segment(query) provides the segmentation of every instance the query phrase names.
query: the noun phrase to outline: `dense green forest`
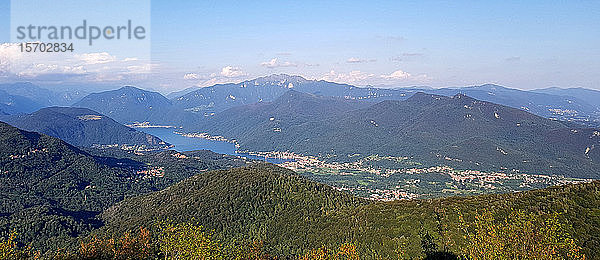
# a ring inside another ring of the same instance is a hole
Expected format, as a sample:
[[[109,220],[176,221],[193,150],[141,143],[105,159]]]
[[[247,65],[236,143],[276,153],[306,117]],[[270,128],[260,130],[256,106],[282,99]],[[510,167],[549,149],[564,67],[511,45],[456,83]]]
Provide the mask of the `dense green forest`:
[[[227,243],[260,241],[266,254],[283,257],[300,256],[313,249],[324,247],[335,248],[346,243],[352,243],[360,256],[368,259],[375,258],[394,259],[400,252],[405,257],[424,257],[429,253],[449,252],[458,255],[467,254],[472,241],[488,241],[491,249],[495,243],[505,243],[497,251],[504,252],[521,237],[543,241],[548,240],[547,246],[554,243],[577,249],[591,259],[600,257],[596,249],[600,247],[600,182],[572,185],[511,194],[388,202],[373,202],[353,197],[324,185],[315,183],[296,176],[292,172],[272,165],[261,164],[242,168],[210,172],[192,177],[165,190],[125,200],[106,210],[102,216],[106,225],[99,234],[118,234],[144,226],[150,229],[156,222],[169,221],[176,223],[196,223],[213,232],[213,238]],[[505,233],[516,240],[500,242],[477,236],[477,232],[488,233],[483,228]],[[423,243],[429,243],[429,249],[425,250]],[[471,230],[471,239],[464,230]],[[529,225],[531,230],[521,229]],[[516,254],[522,250],[513,248]],[[530,250],[540,245],[531,245]]]
[[[44,249],[60,247],[73,242],[72,238],[101,226],[102,222],[96,218],[101,211],[125,198],[163,189],[172,184],[203,171],[245,165],[244,161],[206,151],[200,151],[183,155],[173,151],[167,151],[142,155],[116,150],[98,150],[90,149],[86,152],[70,145],[59,139],[38,133],[24,131],[0,122],[0,236],[6,236],[14,231],[20,233],[16,241]]]
[[[269,259],[273,258],[328,259],[399,259],[446,257],[451,260],[461,256],[473,259],[567,259],[598,259],[600,224],[600,182],[564,186],[511,194],[388,202],[375,202],[361,199],[294,175],[291,171],[270,164],[260,163],[251,166],[206,172],[192,177],[163,190],[126,199],[104,211],[101,218],[104,226],[62,248],[43,252],[16,241],[20,233],[6,234],[0,245],[3,254],[61,259],[152,259],[157,258],[182,259]]]

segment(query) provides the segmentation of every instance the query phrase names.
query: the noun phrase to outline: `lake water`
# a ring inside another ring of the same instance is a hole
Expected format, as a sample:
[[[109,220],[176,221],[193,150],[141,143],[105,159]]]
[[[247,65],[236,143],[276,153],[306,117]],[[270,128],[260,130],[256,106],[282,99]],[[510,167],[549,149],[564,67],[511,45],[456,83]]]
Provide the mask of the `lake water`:
[[[250,159],[261,160],[276,164],[285,162],[286,161],[293,161],[290,159],[268,158],[236,152],[236,148],[234,144],[228,142],[209,140],[201,138],[186,137],[181,135],[175,134],[176,129],[170,128],[137,128],[135,129],[155,136],[168,143],[174,145],[173,149],[180,152],[199,150],[209,150],[217,153],[238,156],[244,157]]]

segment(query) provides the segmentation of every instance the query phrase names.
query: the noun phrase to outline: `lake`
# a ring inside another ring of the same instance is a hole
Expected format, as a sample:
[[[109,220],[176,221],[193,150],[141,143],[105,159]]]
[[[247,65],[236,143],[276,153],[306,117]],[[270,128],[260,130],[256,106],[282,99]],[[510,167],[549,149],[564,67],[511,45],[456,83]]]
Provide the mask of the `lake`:
[[[180,152],[199,150],[209,150],[217,153],[238,156],[256,160],[261,160],[276,164],[282,163],[288,161],[294,161],[291,159],[268,158],[242,153],[238,153],[234,144],[227,142],[211,140],[200,138],[187,137],[173,133],[176,131],[180,131],[182,130],[171,128],[135,128],[136,130],[153,135],[170,144],[174,145],[173,149]]]

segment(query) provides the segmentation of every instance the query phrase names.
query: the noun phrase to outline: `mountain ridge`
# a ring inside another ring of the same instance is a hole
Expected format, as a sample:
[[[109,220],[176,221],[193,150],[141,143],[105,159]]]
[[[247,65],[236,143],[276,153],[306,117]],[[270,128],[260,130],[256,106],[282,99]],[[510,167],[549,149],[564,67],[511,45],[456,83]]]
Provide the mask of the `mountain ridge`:
[[[170,100],[163,96],[156,96],[156,100],[160,100],[159,104],[148,101],[148,104],[120,104],[114,100],[120,100],[122,94],[116,90],[88,95],[74,105],[90,108],[112,117],[121,123],[146,122],[161,124],[168,124],[186,127],[196,124],[203,118],[212,116],[233,107],[262,102],[269,102],[273,101],[291,89],[306,93],[347,99],[377,102],[385,100],[404,100],[418,92],[424,92],[437,95],[452,96],[462,93],[480,100],[487,101],[531,112],[544,117],[564,121],[569,121],[590,126],[600,126],[600,109],[593,105],[589,104],[589,99],[514,89],[492,84],[454,88],[427,89],[411,88],[401,88],[389,89],[369,87],[358,87],[353,85],[330,82],[322,80],[309,80],[302,77],[283,74],[274,74],[269,76],[261,77],[236,83],[217,84],[206,87],[196,88],[182,95],[169,94]],[[125,106],[136,113],[128,113],[123,107]],[[160,95],[159,93],[147,91],[146,94],[154,93]],[[132,103],[136,102],[139,97],[134,99]],[[150,107],[157,111],[150,111]],[[103,95],[107,100],[102,100]],[[128,90],[123,88],[119,91]]]
[[[62,248],[79,244],[77,237],[103,225],[96,217],[100,212],[124,198],[163,189],[174,183],[207,170],[228,168],[242,166],[247,163],[243,160],[206,151],[183,153],[172,151],[164,151],[139,155],[130,151],[114,150],[80,149],[60,139],[43,134],[22,130],[0,121],[0,195],[0,237],[7,237],[13,232],[19,232],[18,244],[31,245],[40,250]],[[106,157],[105,153],[113,154]]]
[[[158,120],[154,118],[162,119],[164,113],[167,113],[173,103],[159,93],[145,90],[131,86],[125,86],[118,89],[114,90],[91,94],[83,98],[72,106],[77,107],[81,107],[88,108],[108,116],[122,123],[127,123],[153,121]]]
[[[135,146],[141,146],[151,149],[164,149],[170,145],[162,141],[158,137],[143,133],[131,128],[124,126],[110,118],[92,110],[85,108],[59,107],[47,107],[30,114],[9,116],[0,117],[0,119],[14,126],[25,130],[43,133],[59,138],[73,145],[90,147],[93,146],[124,145]]]
[[[254,151],[290,151],[303,154],[324,156],[330,154],[344,157],[353,154],[378,154],[384,156],[411,156],[436,165],[442,164],[460,168],[488,170],[500,170],[507,168],[533,173],[555,174],[586,178],[599,178],[600,157],[590,152],[584,154],[585,150],[600,145],[600,135],[594,135],[599,129],[574,128],[559,121],[549,120],[525,111],[471,98],[461,93],[451,97],[419,93],[404,101],[390,100],[346,110],[334,117],[327,117],[323,114],[315,113],[303,120],[293,120],[303,113],[290,108],[275,111],[280,115],[272,116],[275,112],[269,105],[249,105],[228,110],[198,126],[198,130],[237,140],[242,149]],[[462,142],[479,137],[493,154],[479,154]],[[572,140],[575,145],[558,142],[561,138]],[[514,151],[513,154],[502,155],[499,150]],[[448,161],[443,158],[461,159]],[[307,110],[315,106],[305,106]],[[521,161],[532,161],[525,164]]]

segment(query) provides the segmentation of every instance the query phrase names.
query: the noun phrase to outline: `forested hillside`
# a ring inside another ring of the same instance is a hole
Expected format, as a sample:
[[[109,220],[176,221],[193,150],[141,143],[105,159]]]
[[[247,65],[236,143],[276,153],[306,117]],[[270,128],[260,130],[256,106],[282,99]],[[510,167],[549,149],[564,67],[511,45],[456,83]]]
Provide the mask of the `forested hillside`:
[[[74,237],[103,225],[95,217],[98,213],[124,198],[162,189],[185,178],[207,170],[244,165],[244,161],[210,153],[197,152],[186,155],[170,151],[139,156],[132,154],[118,158],[105,156],[95,156],[70,145],[59,139],[38,133],[24,131],[0,122],[0,235],[5,236],[14,230],[20,234],[18,241],[42,248],[63,246],[73,241]],[[120,150],[114,153],[125,153]]]
[[[271,165],[261,164],[243,168],[210,172],[192,177],[165,190],[125,200],[105,211],[102,218],[107,223],[104,232],[120,234],[126,230],[135,230],[141,226],[150,228],[158,222],[165,221],[172,223],[195,223],[215,232],[213,238],[224,243],[235,241],[260,241],[264,252],[272,256],[298,256],[322,246],[332,249],[347,242],[355,245],[360,255],[367,259],[377,258],[394,259],[400,254],[404,257],[423,257],[429,254],[444,252],[459,255],[469,254],[470,244],[480,238],[489,244],[489,250],[513,243],[523,243],[522,249],[511,248],[513,256],[524,255],[524,251],[541,245],[525,241],[532,238],[546,244],[545,251],[554,248],[558,252],[564,252],[568,248],[582,252],[592,259],[600,257],[596,251],[600,244],[600,219],[597,212],[600,205],[600,182],[586,184],[565,186],[512,194],[389,202],[372,202],[355,198],[326,186],[314,183],[295,176],[289,171]],[[507,240],[494,240],[482,233],[488,232],[506,232]],[[542,235],[536,230],[550,230]],[[551,256],[550,252],[543,251],[541,255]],[[506,253],[507,248],[494,249]],[[520,226],[533,225],[531,230]],[[465,231],[470,229],[472,236]],[[513,224],[501,224],[507,221]]]
[[[407,156],[422,164],[433,166],[446,165],[461,169],[474,169],[488,171],[502,171],[565,176],[583,178],[598,178],[600,167],[600,150],[594,148],[600,145],[600,129],[586,128],[548,119],[517,109],[474,99],[461,94],[451,97],[417,93],[405,101],[388,100],[362,108],[360,103],[326,98],[290,91],[271,104],[258,104],[229,109],[199,125],[197,130],[237,140],[242,149],[253,151],[285,151],[318,156],[341,162],[356,160],[372,155],[403,157]],[[336,106],[341,109],[319,109]]]

